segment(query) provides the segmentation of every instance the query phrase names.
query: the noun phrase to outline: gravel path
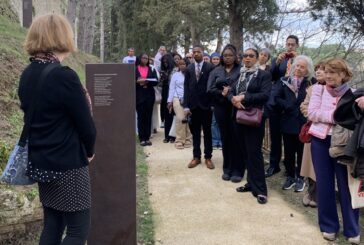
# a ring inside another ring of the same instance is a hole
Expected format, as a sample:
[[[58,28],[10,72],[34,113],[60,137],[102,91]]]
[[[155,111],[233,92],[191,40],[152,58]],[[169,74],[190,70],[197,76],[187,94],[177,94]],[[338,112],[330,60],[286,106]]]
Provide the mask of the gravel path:
[[[155,216],[156,236],[156,244],[177,245],[226,245],[283,244],[328,244],[322,238],[315,220],[304,213],[304,208],[298,208],[282,197],[282,193],[269,185],[269,202],[265,205],[260,205],[250,193],[236,193],[235,188],[245,183],[245,179],[239,185],[221,180],[222,168],[222,155],[220,150],[213,152],[213,160],[216,166],[216,170],[209,170],[202,164],[193,169],[188,169],[187,165],[192,155],[192,149],[176,150],[173,144],[166,144],[162,142],[162,131],[153,137],[153,146],[145,148],[149,169],[149,190],[151,194],[151,201]]]

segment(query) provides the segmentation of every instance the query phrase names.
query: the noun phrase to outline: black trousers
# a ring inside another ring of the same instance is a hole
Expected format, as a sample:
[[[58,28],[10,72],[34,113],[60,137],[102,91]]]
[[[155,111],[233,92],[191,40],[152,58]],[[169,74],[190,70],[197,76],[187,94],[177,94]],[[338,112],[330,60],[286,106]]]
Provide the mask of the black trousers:
[[[300,172],[301,168],[303,151],[304,145],[302,142],[300,142],[298,134],[289,134],[283,133],[284,149],[284,158],[285,158],[284,162],[287,173],[287,175],[294,178],[296,177],[300,177]]]
[[[270,167],[274,167],[275,169],[279,168],[279,164],[281,160],[282,150],[282,137],[280,121],[281,121],[281,116],[277,114],[273,114],[269,117],[270,137],[271,141],[270,158]]]
[[[91,218],[89,209],[81,211],[73,212],[64,212],[52,209],[52,208],[43,207],[44,215],[44,227],[41,236],[40,240],[39,245],[84,245],[88,236],[90,227],[90,223]],[[66,237],[62,240],[62,236],[66,228]]]
[[[253,127],[240,124],[234,122],[234,130],[238,140],[239,147],[243,154],[243,158],[248,172],[247,175],[247,183],[251,188],[254,196],[259,195],[267,195],[267,187],[265,179],[264,161],[262,151],[262,145],[264,134],[264,123],[261,123],[260,127]]]
[[[153,109],[155,98],[149,98],[143,102],[136,105],[137,115],[138,134],[140,142],[141,141],[146,141],[150,139],[151,133],[151,129],[152,119]]]
[[[212,117],[212,110],[203,110],[199,108],[191,110],[192,116],[191,114],[190,130],[193,137],[193,158],[201,158],[201,150],[200,146],[201,142],[201,127],[204,135],[204,155],[205,159],[211,159],[212,155],[212,135],[211,131]]]
[[[165,105],[164,111],[165,109],[164,116],[164,129],[165,139],[175,139],[175,137],[173,137],[169,136],[169,133],[172,126],[173,120],[173,118],[175,114],[173,110],[172,111],[170,114],[169,112],[166,106]],[[166,102],[165,104],[167,104]],[[162,104],[161,105],[162,107]]]
[[[242,151],[241,152],[237,143],[237,138],[234,133],[233,122],[231,117],[232,113],[232,109],[230,105],[224,105],[218,104],[214,106],[214,112],[217,123],[220,131],[222,144],[223,164],[223,170],[224,174],[227,174],[231,176],[237,176],[244,177],[245,168],[243,156]]]

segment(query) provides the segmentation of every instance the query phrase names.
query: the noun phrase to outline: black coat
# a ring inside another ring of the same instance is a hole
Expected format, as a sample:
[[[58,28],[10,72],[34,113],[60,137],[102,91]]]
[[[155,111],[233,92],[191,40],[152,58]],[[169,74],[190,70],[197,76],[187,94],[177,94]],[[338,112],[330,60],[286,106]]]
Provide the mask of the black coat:
[[[341,98],[334,113],[334,119],[336,123],[343,127],[354,131],[346,146],[344,150],[345,156],[348,156],[354,159],[354,164],[353,177],[357,177],[364,180],[364,117],[363,112],[357,105],[355,101],[358,97],[364,96],[364,89],[359,89],[353,93],[350,88]]]
[[[204,62],[201,70],[201,74],[199,80],[197,81],[195,70],[195,64],[190,64],[187,68],[185,76],[184,89],[184,100],[183,107],[191,109],[191,110],[199,108],[203,110],[210,110],[212,105],[211,96],[207,92],[207,88],[208,80],[210,73],[215,67],[210,63]]]
[[[208,91],[212,96],[213,104],[216,105],[227,105],[231,106],[231,102],[229,101],[228,101],[227,97],[222,96],[223,86],[231,86],[238,81],[238,80],[240,76],[240,65],[235,65],[230,72],[231,73],[226,73],[225,68],[224,66],[219,66],[214,69],[210,74],[208,82]]]
[[[282,109],[281,127],[282,133],[293,134],[299,134],[301,127],[308,121],[303,115],[300,110],[300,105],[304,100],[306,96],[306,90],[310,85],[315,83],[317,79],[313,78],[309,82],[307,78],[304,78],[300,86],[297,97],[293,91],[286,85],[282,81],[277,84],[277,92],[274,96],[274,99],[277,105]],[[291,80],[287,77],[281,79],[291,84]]]
[[[146,87],[141,86],[140,84],[136,83],[136,105],[140,104],[146,101],[154,101],[155,99],[155,92],[153,87],[157,85],[158,83],[158,79],[156,71],[150,67],[148,67],[148,73],[147,78],[157,79],[157,81],[155,82],[148,82],[146,85]],[[137,67],[135,68],[136,78],[136,82],[140,76],[140,74]]]
[[[89,106],[81,83],[76,73],[70,68],[61,66],[53,69],[45,79],[39,97],[38,103],[35,109],[31,125],[29,139],[29,159],[34,167],[42,170],[59,171],[64,171],[72,169],[76,169],[88,165],[88,161],[87,157],[91,157],[94,153],[94,146],[96,138],[96,131],[91,114]],[[24,71],[21,76],[18,93],[21,104],[21,108],[24,112],[24,116],[27,117],[30,104],[33,99],[33,94],[35,85],[46,65],[44,64],[31,63]]]
[[[251,107],[263,108],[269,97],[271,88],[271,75],[269,72],[259,69],[257,75],[252,78],[247,89],[243,103],[244,107],[248,108]],[[233,96],[237,95],[237,88],[238,80],[232,86],[232,88],[227,97],[230,102]],[[236,113],[236,109],[234,106],[234,118]]]

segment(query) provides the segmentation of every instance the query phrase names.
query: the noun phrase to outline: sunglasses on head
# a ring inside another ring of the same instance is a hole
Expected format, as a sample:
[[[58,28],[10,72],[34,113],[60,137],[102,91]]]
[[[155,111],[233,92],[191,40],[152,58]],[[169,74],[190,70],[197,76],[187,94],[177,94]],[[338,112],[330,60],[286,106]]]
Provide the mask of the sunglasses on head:
[[[243,58],[247,58],[247,57],[251,58],[255,58],[255,55],[253,54],[243,54]]]

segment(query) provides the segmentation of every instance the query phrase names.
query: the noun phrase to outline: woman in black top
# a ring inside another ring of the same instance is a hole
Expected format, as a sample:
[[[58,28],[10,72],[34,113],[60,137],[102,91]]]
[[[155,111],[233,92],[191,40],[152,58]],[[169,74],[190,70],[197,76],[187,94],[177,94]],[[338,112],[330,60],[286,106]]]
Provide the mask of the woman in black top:
[[[241,153],[235,143],[237,139],[234,137],[232,119],[231,121],[232,108],[232,104],[227,98],[228,91],[231,89],[232,84],[238,80],[240,75],[240,66],[238,63],[236,49],[233,45],[228,44],[223,50],[222,55],[221,66],[216,67],[210,74],[208,84],[208,92],[213,95],[214,112],[221,134],[223,158],[223,172],[222,179],[227,181],[230,180],[233,182],[241,182],[245,168]]]
[[[153,108],[155,99],[155,91],[153,87],[158,84],[158,80],[157,75],[155,69],[152,69],[149,64],[149,56],[144,53],[137,57],[135,70],[136,74],[136,102],[138,134],[141,146],[145,146],[152,145],[152,142],[150,140],[151,133]]]
[[[243,55],[243,61],[244,65],[241,69],[240,73],[240,77],[237,82],[233,85],[231,91],[228,96],[234,107],[234,129],[238,139],[237,143],[243,153],[244,161],[248,171],[247,184],[237,189],[238,192],[251,192],[257,199],[258,203],[263,204],[267,203],[267,188],[265,179],[263,155],[262,154],[262,143],[264,135],[264,123],[263,119],[258,127],[250,126],[242,124],[238,124],[235,119],[237,110],[247,109],[252,107],[262,109],[269,97],[271,86],[271,77],[270,73],[259,69],[259,65],[257,63],[258,54],[257,50],[251,48],[246,50]]]
[[[38,182],[40,198],[44,212],[44,226],[40,241],[40,245],[57,244],[84,244],[87,238],[90,225],[91,192],[88,165],[94,155],[94,147],[96,132],[91,113],[89,103],[85,95],[85,91],[76,73],[69,67],[61,66],[60,62],[66,58],[70,52],[75,51],[72,29],[65,17],[54,14],[38,17],[32,24],[28,32],[25,44],[25,49],[31,57],[31,62],[21,75],[18,93],[25,119],[28,115],[30,105],[34,99],[38,99],[31,125],[29,139],[29,160],[28,175]],[[46,77],[37,98],[34,98],[34,90],[44,69],[51,63],[58,64]],[[63,232],[67,226],[67,232],[62,242]]]
[[[170,111],[167,107],[167,103],[169,90],[169,85],[174,71],[176,71],[175,68],[175,63],[171,54],[165,54],[161,59],[161,70],[160,74],[161,78],[160,78],[162,85],[162,91],[161,112],[164,116],[164,130],[165,136],[163,142],[166,143],[171,142],[169,143],[174,143],[175,141],[175,137],[173,137],[169,136],[170,130],[173,122],[174,110]]]

